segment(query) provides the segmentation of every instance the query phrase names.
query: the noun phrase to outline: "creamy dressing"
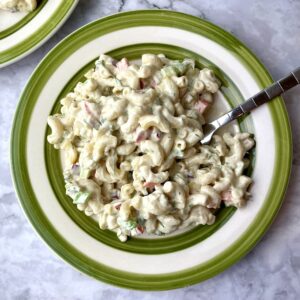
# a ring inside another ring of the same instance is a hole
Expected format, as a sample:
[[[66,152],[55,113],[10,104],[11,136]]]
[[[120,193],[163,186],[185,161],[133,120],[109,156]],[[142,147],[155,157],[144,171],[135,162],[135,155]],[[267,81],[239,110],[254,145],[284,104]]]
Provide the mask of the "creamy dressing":
[[[52,130],[47,141],[64,152],[64,175],[66,186],[66,192],[78,209],[98,220],[100,228],[115,231],[121,241],[126,241],[127,237],[144,234],[163,235],[201,224],[206,225],[214,224],[215,219],[214,212],[223,202],[228,206],[242,207],[250,193],[246,191],[253,180],[242,173],[249,163],[244,155],[255,145],[249,133],[234,133],[226,132],[221,136],[215,135],[211,144],[203,146],[199,142],[203,136],[202,128],[207,109],[212,105],[220,84],[212,70],[205,68],[201,70],[195,67],[195,62],[189,58],[182,61],[170,60],[163,55],[143,54],[140,64],[130,63],[124,58],[118,61],[106,55],[101,55],[94,68],[85,75],[87,81],[77,84],[74,90],[61,100],[62,107],[60,114],[49,116],[48,123]]]

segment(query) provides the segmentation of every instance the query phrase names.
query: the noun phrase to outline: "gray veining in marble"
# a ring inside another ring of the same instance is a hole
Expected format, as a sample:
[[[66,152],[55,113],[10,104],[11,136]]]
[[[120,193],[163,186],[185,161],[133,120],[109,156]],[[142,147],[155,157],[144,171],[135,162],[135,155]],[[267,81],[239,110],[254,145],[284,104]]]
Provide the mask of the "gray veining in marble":
[[[12,120],[18,101],[19,95],[32,71],[47,52],[64,37],[81,26],[100,17],[120,11],[150,8],[167,8],[196,15],[216,23],[234,34],[251,47],[267,67],[275,78],[279,78],[300,64],[300,0],[245,0],[214,0],[187,0],[183,1],[173,0],[129,0],[113,1],[81,0],[71,17],[53,38],[34,53],[13,65],[0,70],[0,245],[0,299],[103,299],[107,300],[136,299],[146,300],[155,299],[167,300],[172,299],[296,299],[300,298],[300,119],[300,87],[287,93],[285,97],[293,131],[294,145],[294,154],[292,176],[284,204],[271,228],[254,250],[238,263],[220,275],[200,284],[187,288],[163,292],[137,292],[116,288],[96,281],[81,274],[67,265],[54,255],[36,235],[24,216],[17,202],[10,177],[9,162],[9,137]]]

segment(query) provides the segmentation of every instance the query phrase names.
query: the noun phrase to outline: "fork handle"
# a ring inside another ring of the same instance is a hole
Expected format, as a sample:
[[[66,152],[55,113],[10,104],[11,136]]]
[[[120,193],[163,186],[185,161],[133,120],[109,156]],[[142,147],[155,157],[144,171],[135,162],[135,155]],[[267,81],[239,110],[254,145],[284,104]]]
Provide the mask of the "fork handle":
[[[222,126],[242,116],[243,115],[248,113],[257,107],[261,105],[266,103],[297,85],[300,84],[300,67],[299,67],[285,77],[277,81],[268,87],[258,93],[252,97],[242,104],[217,119],[217,121],[221,127]]]

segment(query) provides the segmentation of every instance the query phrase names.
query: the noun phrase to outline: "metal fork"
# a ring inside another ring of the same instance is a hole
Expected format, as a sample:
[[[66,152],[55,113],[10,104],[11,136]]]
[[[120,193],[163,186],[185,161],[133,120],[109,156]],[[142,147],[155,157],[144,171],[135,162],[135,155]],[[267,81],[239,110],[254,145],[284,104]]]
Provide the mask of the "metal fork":
[[[210,123],[205,124],[203,127],[204,136],[199,143],[204,144],[208,144],[211,140],[214,133],[221,127],[242,116],[248,113],[253,110],[259,106],[268,102],[292,88],[300,83],[300,67],[292,72],[287,76],[279,80],[247,100],[247,101]]]

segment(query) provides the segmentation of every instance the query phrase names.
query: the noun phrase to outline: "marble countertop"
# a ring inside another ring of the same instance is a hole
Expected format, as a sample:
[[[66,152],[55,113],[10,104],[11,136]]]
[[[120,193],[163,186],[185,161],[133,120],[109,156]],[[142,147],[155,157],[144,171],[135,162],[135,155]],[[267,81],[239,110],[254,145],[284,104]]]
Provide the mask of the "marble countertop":
[[[294,154],[292,175],[284,203],[275,221],[268,232],[261,241],[245,258],[223,273],[205,282],[187,288],[163,292],[140,292],[121,289],[101,283],[82,275],[55,256],[36,235],[23,214],[17,202],[10,175],[9,158],[9,138],[13,115],[17,105],[19,95],[32,71],[47,52],[63,38],[79,27],[100,17],[117,12],[136,9],[159,8],[171,9],[192,14],[213,22],[231,32],[248,45],[261,59],[275,78],[279,78],[300,65],[299,49],[300,45],[300,0],[255,0],[251,1],[229,0],[202,1],[192,0],[179,1],[175,0],[100,0],[81,0],[68,21],[44,46],[19,62],[0,70],[0,245],[0,299],[103,299],[107,300],[128,299],[139,299],[143,300],[158,299],[164,300],[173,299],[299,299],[300,295],[300,120],[300,88],[296,88],[285,96],[287,108],[290,117],[294,142]]]

